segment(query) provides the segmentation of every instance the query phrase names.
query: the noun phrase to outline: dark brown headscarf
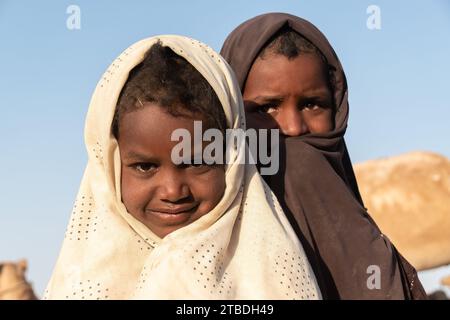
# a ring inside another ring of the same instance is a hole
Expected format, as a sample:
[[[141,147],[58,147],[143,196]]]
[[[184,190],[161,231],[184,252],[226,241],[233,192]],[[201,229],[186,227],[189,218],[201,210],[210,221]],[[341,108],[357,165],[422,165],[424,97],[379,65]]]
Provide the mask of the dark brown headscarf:
[[[420,299],[426,296],[415,269],[401,256],[367,213],[362,201],[344,139],[349,111],[347,84],[344,72],[335,52],[323,34],[313,25],[304,19],[284,13],[270,13],[255,17],[238,26],[227,38],[221,51],[222,55],[234,69],[242,91],[249,72],[254,61],[270,39],[282,28],[289,27],[311,42],[322,52],[335,76],[334,94],[335,108],[335,129],[325,134],[309,134],[283,139],[280,152],[280,172],[266,180],[278,198],[304,247],[315,273],[324,299]],[[379,270],[382,284],[379,289],[373,287],[373,276]]]

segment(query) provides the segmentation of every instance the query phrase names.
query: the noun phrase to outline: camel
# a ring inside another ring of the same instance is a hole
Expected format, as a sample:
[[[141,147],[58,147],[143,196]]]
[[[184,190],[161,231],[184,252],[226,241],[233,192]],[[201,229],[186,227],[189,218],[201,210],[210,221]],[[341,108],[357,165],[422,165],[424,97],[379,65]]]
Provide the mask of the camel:
[[[33,290],[31,284],[27,282],[25,277],[25,273],[27,269],[27,264],[26,260],[22,260],[17,263],[9,262],[0,263],[0,300],[37,300],[37,296],[35,295]]]
[[[414,265],[417,270],[425,270],[450,264],[450,160],[443,156],[428,152],[413,152],[398,156],[370,161],[355,165],[355,172],[362,197],[369,213],[383,232],[406,258]]]

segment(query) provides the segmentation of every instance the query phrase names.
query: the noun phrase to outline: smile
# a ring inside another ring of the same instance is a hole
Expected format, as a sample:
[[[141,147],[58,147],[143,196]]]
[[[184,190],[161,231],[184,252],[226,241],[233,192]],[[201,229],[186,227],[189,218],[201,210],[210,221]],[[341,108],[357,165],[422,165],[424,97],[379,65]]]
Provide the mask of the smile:
[[[177,224],[182,223],[188,221],[191,216],[198,208],[199,204],[193,205],[185,206],[177,206],[169,208],[160,208],[150,209],[146,210],[147,213],[152,215],[165,222],[171,224]]]

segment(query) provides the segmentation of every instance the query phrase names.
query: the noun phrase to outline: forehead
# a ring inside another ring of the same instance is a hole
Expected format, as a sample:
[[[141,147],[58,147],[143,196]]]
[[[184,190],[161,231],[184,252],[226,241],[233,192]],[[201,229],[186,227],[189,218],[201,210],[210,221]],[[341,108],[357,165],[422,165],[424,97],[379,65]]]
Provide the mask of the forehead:
[[[124,114],[120,122],[119,144],[122,151],[134,151],[154,156],[159,155],[170,155],[172,148],[180,141],[171,141],[171,137],[173,132],[178,129],[187,129],[190,133],[193,140],[194,136],[194,121],[203,121],[201,116],[184,117],[180,116],[175,117],[166,112],[163,108],[155,104],[146,103],[143,108]]]
[[[275,54],[266,55],[263,59],[259,58],[255,61],[249,73],[244,91],[251,90],[277,91],[296,90],[310,90],[328,86],[328,77],[327,66],[320,57],[315,54],[306,53],[308,54],[301,54],[293,59],[289,59],[283,55]]]

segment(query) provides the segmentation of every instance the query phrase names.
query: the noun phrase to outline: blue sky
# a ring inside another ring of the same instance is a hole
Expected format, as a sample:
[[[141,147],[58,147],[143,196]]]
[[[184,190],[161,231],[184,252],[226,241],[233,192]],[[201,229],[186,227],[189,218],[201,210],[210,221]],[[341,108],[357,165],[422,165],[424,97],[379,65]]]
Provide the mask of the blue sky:
[[[0,1],[0,38],[2,42],[0,53],[0,104],[2,119],[0,126],[1,148],[0,169],[0,260],[28,258],[30,266],[29,278],[33,281],[39,294],[43,291],[57,257],[71,209],[87,159],[83,141],[84,120],[91,95],[102,73],[121,51],[139,39],[158,34],[181,34],[196,38],[219,50],[224,39],[238,24],[258,14],[274,11],[288,12],[310,20],[327,36],[341,60],[349,82],[350,120],[346,138],[352,159],[356,162],[418,150],[433,151],[450,157],[449,129],[450,103],[448,99],[450,70],[450,2],[445,0],[421,1],[344,0],[340,1],[274,1],[261,0],[239,1],[104,1],[16,1]],[[81,30],[70,30],[66,27],[67,7],[73,4],[81,9]],[[369,30],[366,25],[368,5],[378,5],[381,11],[381,30]],[[425,286],[432,288],[433,284],[428,272]]]

